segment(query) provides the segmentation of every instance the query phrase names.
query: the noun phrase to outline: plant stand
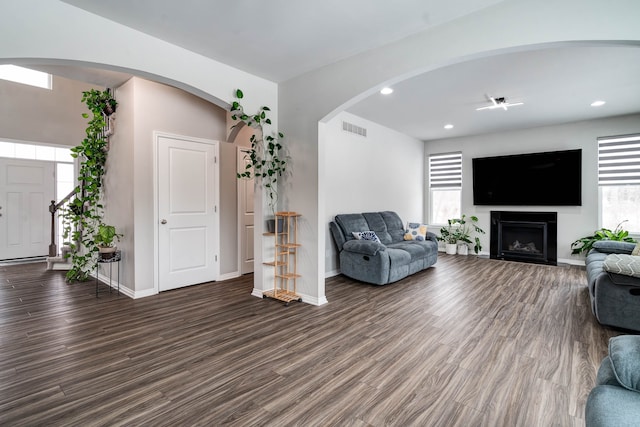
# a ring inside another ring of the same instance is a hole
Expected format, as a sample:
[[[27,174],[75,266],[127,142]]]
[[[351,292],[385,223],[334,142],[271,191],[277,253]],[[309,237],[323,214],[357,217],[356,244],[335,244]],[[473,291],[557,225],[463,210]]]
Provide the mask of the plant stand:
[[[112,290],[112,267],[113,263],[117,263],[117,295],[120,295],[119,291],[120,281],[120,272],[121,250],[116,251],[111,253],[108,253],[109,257],[107,258],[103,258],[102,254],[98,252],[98,256],[96,264],[96,298],[98,297],[99,291],[98,287],[99,281],[98,275],[99,271],[99,264],[109,263],[109,294]]]
[[[276,223],[281,220],[283,224],[281,231],[278,226],[273,234],[275,237],[275,256],[273,262],[265,262],[264,265],[274,266],[274,285],[273,290],[263,292],[263,298],[272,298],[285,302],[285,307],[292,301],[302,301],[301,297],[296,293],[296,282],[297,278],[301,277],[297,272],[297,248],[301,246],[297,241],[297,220],[300,214],[293,212],[277,212],[275,215],[276,219]]]

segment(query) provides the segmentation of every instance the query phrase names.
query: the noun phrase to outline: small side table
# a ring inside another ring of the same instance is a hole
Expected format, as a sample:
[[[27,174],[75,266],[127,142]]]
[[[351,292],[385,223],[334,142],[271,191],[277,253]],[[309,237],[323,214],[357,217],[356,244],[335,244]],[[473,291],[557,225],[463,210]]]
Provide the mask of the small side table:
[[[96,265],[96,297],[98,297],[99,289],[98,291],[99,278],[98,280],[99,266],[101,264],[109,264],[109,294],[112,290],[111,282],[112,284],[112,267],[113,263],[117,263],[117,274],[118,272],[117,280],[118,278],[117,291],[119,297],[120,275],[120,266],[119,262],[121,261],[121,251],[117,249],[110,258],[103,258],[99,252]]]

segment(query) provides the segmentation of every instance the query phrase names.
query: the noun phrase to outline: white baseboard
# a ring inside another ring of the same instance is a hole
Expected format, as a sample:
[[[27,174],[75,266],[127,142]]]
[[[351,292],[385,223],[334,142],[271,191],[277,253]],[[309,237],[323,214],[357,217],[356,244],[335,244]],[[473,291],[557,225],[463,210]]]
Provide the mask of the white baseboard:
[[[321,299],[304,294],[298,292],[298,294],[301,298],[303,302],[312,305],[320,306],[329,303],[325,296]],[[254,288],[251,295],[259,298],[263,298],[263,291],[256,288]]]
[[[228,280],[240,277],[241,275],[239,271],[235,271],[235,272],[220,274],[217,280],[217,281],[221,281]]]
[[[325,272],[325,279],[328,278],[334,277],[342,273],[341,272],[339,269],[336,269],[331,271]]]

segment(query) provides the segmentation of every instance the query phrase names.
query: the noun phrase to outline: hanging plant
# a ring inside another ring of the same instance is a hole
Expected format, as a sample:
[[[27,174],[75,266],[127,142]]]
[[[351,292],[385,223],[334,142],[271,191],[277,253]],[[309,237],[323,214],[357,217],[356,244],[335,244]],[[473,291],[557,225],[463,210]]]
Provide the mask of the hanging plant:
[[[281,141],[285,134],[278,132],[276,136],[270,135],[264,136],[263,125],[271,125],[272,123],[269,117],[270,108],[266,106],[261,107],[258,113],[251,115],[246,114],[243,107],[239,101],[234,101],[231,108],[232,119],[239,120],[257,131],[250,137],[251,147],[245,156],[248,161],[245,171],[237,174],[237,178],[249,179],[254,178],[261,179],[268,197],[268,204],[273,214],[275,214],[278,198],[278,181],[286,172],[288,157],[284,152],[284,148]],[[238,100],[243,98],[243,92],[238,88],[235,95]]]
[[[68,281],[79,281],[86,280],[95,267],[98,248],[94,238],[103,219],[102,190],[103,179],[107,154],[106,150],[108,142],[105,132],[107,111],[115,111],[117,103],[108,89],[104,91],[92,90],[83,92],[82,100],[93,114],[83,113],[83,117],[90,119],[86,131],[86,136],[81,144],[71,149],[72,157],[79,159],[78,185],[75,190],[75,197],[62,213],[65,226],[63,237],[71,249],[70,253],[72,265],[66,276]]]

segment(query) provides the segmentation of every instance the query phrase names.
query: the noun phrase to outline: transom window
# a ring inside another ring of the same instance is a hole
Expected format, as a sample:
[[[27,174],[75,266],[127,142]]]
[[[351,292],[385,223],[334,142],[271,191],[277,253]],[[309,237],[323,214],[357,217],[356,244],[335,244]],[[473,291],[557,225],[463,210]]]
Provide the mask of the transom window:
[[[51,74],[13,65],[9,64],[0,65],[0,79],[33,86],[51,90],[52,88],[52,78]]]
[[[621,222],[624,229],[635,234],[640,234],[640,173],[640,134],[598,138],[598,175],[600,216],[601,226],[613,230]]]

